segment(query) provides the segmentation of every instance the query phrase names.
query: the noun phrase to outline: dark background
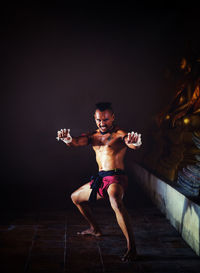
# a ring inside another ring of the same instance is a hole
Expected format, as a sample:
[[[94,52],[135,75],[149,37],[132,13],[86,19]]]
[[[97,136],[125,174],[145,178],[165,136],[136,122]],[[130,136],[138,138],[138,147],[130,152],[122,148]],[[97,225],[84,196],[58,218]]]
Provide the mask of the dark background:
[[[82,8],[71,8],[61,1],[45,5],[29,1],[29,4],[8,4],[2,8],[1,25],[1,139],[1,209],[23,209],[67,207],[70,200],[70,193],[84,183],[97,171],[94,153],[90,147],[86,147],[70,149],[63,144],[56,141],[56,132],[61,128],[71,128],[71,134],[76,135],[96,129],[93,117],[95,103],[99,101],[111,101],[116,114],[117,123],[124,128],[142,133],[143,139],[143,146],[140,151],[128,151],[126,160],[139,160],[144,150],[148,132],[152,127],[155,115],[170,101],[175,91],[177,76],[177,70],[181,57],[185,54],[188,44],[196,51],[199,47],[199,19],[197,6],[190,7],[174,6],[170,8],[147,7],[143,4],[132,6],[115,4],[111,6],[100,4],[96,7]],[[134,181],[131,181],[130,192],[134,190]]]

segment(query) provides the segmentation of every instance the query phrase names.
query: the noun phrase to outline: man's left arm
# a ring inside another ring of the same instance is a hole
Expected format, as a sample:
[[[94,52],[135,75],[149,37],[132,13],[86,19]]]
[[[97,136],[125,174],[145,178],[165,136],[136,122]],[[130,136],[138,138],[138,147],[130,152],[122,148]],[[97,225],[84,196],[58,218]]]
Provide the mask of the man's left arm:
[[[134,133],[133,131],[128,133],[126,133],[128,134],[124,133],[123,140],[126,145],[131,149],[136,149],[140,148],[140,147],[142,144],[141,138],[141,134],[136,133],[138,132]]]

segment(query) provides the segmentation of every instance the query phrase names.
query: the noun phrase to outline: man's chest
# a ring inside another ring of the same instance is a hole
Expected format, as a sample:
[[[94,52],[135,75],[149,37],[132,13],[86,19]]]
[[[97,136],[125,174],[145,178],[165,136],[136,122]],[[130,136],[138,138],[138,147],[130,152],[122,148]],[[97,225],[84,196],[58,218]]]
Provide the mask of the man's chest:
[[[115,133],[111,133],[113,134],[103,135],[98,135],[94,137],[93,142],[93,148],[95,151],[100,150],[118,150],[122,145],[122,141],[120,137]]]

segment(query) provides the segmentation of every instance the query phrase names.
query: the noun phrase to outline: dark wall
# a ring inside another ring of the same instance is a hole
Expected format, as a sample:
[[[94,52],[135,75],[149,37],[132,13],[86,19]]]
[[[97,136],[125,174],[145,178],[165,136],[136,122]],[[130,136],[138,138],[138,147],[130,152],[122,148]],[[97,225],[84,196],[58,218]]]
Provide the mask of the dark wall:
[[[62,206],[72,191],[85,182],[97,169],[94,154],[90,146],[77,149],[66,148],[64,144],[56,141],[56,131],[61,128],[71,128],[72,135],[77,135],[95,129],[95,124],[93,118],[94,104],[99,101],[112,101],[118,124],[126,129],[141,132],[144,137],[144,144],[142,149],[145,149],[145,136],[155,116],[170,99],[174,91],[174,81],[166,78],[165,74],[167,67],[176,66],[184,51],[185,45],[189,39],[196,46],[197,42],[199,22],[193,10],[146,9],[142,6],[131,9],[127,7],[101,8],[90,10],[72,10],[61,4],[56,6],[48,6],[42,7],[38,5],[22,6],[9,5],[5,7],[1,31],[2,83],[1,104],[2,116],[1,129],[2,159],[1,200],[2,208],[45,206]],[[127,160],[133,160],[139,156],[139,152],[128,151]]]

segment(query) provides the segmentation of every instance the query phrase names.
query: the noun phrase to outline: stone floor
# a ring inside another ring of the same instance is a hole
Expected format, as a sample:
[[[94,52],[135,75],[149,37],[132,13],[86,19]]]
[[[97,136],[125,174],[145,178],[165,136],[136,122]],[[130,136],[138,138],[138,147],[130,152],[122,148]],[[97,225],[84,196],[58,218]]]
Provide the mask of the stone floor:
[[[177,232],[169,223],[156,207],[152,206],[147,208],[128,209],[132,220],[138,252],[141,258],[139,261],[132,263],[125,263],[121,262],[120,257],[125,251],[126,247],[126,243],[121,231],[118,226],[113,212],[110,207],[104,204],[93,208],[94,214],[99,215],[98,221],[105,235],[100,238],[94,238],[90,236],[84,236],[76,235],[77,231],[84,230],[87,226],[85,221],[75,208],[71,208],[66,210],[52,211],[45,210],[33,213],[18,213],[14,212],[4,215],[1,219],[3,220],[0,226],[0,272],[4,273],[11,272],[20,272],[31,273],[35,272],[48,273],[71,272],[93,273],[98,272],[146,272],[161,273],[170,272],[193,273],[200,272],[200,259],[186,243],[182,239]]]

